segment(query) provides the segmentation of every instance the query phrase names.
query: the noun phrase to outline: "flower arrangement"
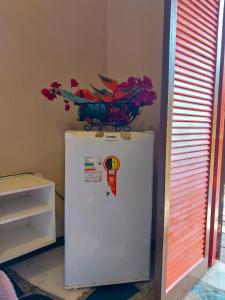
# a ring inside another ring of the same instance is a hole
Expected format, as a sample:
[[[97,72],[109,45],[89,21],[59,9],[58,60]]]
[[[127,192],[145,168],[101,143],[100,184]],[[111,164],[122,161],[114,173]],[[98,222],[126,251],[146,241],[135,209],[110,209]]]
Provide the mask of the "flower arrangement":
[[[94,127],[97,127],[100,131],[105,126],[109,125],[114,126],[117,131],[123,129],[128,132],[131,129],[129,125],[136,117],[139,113],[141,107],[146,105],[148,106],[152,105],[157,98],[156,92],[153,89],[153,85],[151,79],[146,76],[142,78],[129,77],[127,81],[119,83],[115,80],[99,75],[100,79],[106,88],[99,89],[90,84],[92,90],[86,89],[80,89],[79,84],[75,79],[71,79],[71,91],[67,91],[62,88],[60,83],[56,82],[52,82],[50,89],[45,88],[40,91],[50,101],[57,99],[59,96],[63,97],[66,111],[70,111],[71,104],[79,106],[78,113],[78,121],[86,121],[85,130],[90,130]]]

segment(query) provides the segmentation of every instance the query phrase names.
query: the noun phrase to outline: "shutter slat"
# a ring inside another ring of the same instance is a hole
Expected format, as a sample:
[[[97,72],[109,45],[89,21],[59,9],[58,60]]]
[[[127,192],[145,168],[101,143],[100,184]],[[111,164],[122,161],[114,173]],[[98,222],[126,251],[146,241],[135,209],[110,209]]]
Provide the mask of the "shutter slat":
[[[181,134],[179,135],[173,135],[172,137],[172,141],[180,141],[193,140],[210,139],[210,134],[194,134],[188,135],[190,134],[185,134],[181,135]]]
[[[204,161],[209,161],[209,157],[203,156],[199,157],[194,157],[193,159],[193,157],[179,161],[175,161],[171,162],[171,168],[175,168],[183,166],[190,165],[196,163],[198,163]]]
[[[196,205],[195,206],[191,205],[187,206],[179,206],[178,205],[179,209],[171,211],[171,217],[175,218],[181,215],[182,217],[184,213],[188,213],[188,214],[192,213],[197,210],[203,211],[201,210],[206,208],[206,204],[204,203],[203,202],[206,197],[205,195],[201,200],[202,203],[196,203]],[[173,235],[170,230],[170,233],[174,236],[175,236],[179,235],[182,230],[177,231],[177,230],[173,232]],[[197,224],[198,228],[200,227]],[[194,198],[193,202],[195,200]]]
[[[206,122],[211,123],[211,118],[209,117],[204,117],[190,116],[174,115],[173,116],[173,121],[181,121],[196,122],[196,123],[199,122],[205,123]]]
[[[203,51],[197,49],[197,47],[192,46],[185,42],[184,40],[180,39],[179,38],[179,42],[177,45],[176,51],[176,55],[180,53],[188,56],[205,65],[205,69],[208,65],[208,67],[214,68],[215,65],[212,61],[209,54],[208,54]],[[196,51],[193,51],[194,50]]]
[[[215,45],[212,43],[208,42],[203,39],[204,41],[204,43],[194,38],[192,33],[189,33],[189,30],[180,24],[179,29],[176,34],[177,34],[177,41],[178,39],[180,44],[180,40],[184,40],[182,41],[186,42],[181,45],[187,48],[187,42],[188,44],[188,49],[195,50],[193,51],[202,55],[211,59],[213,58],[213,55],[215,55]],[[179,23],[179,18],[178,21]],[[206,45],[207,43],[207,47]]]
[[[190,182],[185,183],[181,186],[173,187],[173,189],[171,189],[171,196],[175,197],[173,198],[177,197],[179,192],[185,192],[185,190],[189,190],[193,187],[195,187],[199,185],[205,183],[205,185],[208,181],[208,179],[207,174],[203,174],[202,176],[198,176],[201,178],[199,178],[196,176],[197,179],[195,180],[191,179],[193,180]]]
[[[208,1],[211,5],[217,9],[218,9],[218,1],[220,0],[208,0]]]
[[[194,84],[198,87],[198,86],[201,87],[206,88],[210,90],[214,89],[213,88],[213,84],[212,83],[208,83],[200,80],[198,78],[198,80],[193,78],[193,77],[187,75],[189,75],[188,72],[186,77],[186,75],[182,75],[178,73],[176,73],[175,76],[175,80],[178,81]],[[191,89],[193,90],[193,86]]]
[[[194,105],[202,105],[204,107],[209,110],[209,109],[212,110],[212,101],[199,99],[200,98],[194,98],[182,95],[176,94],[174,96],[174,102],[176,101],[181,102],[186,104],[184,105],[193,105],[194,108]],[[200,107],[202,106],[198,106]]]
[[[179,192],[172,194],[171,195],[171,201],[178,201],[178,199],[184,197],[188,195],[192,192],[195,192],[200,190],[203,189],[207,188],[207,179],[205,182],[201,182],[199,185],[193,186],[184,190],[182,190]]]
[[[185,160],[189,158],[193,158],[205,156],[208,156],[210,152],[208,151],[196,151],[198,152],[188,153],[176,155],[171,155],[171,160],[172,162],[181,160]]]
[[[177,216],[183,216],[184,212],[185,213],[189,214],[194,212],[198,210],[201,211],[202,211],[202,207],[204,209],[206,206],[205,202],[204,204],[203,202],[206,197],[204,196],[205,197],[201,199],[201,203],[198,203],[198,201],[195,205],[183,206],[184,207],[180,206],[179,205],[179,209],[171,211],[171,216],[170,221],[172,217],[176,219]],[[172,234],[171,230],[170,233],[172,236],[176,236],[181,232],[176,230],[176,231],[172,232],[174,233]],[[198,223],[197,226],[199,229]]]
[[[197,169],[185,172],[172,175],[171,176],[171,184],[170,182],[171,191],[173,191],[175,187],[180,187],[180,185],[193,182],[201,178],[206,178],[207,176],[207,167]]]
[[[217,14],[218,12],[218,5],[217,1],[211,0],[213,1],[209,0],[208,1],[202,0],[198,0],[210,10]]]
[[[206,206],[201,210],[197,210],[199,211],[192,212],[191,217],[192,218],[188,217],[181,216],[177,219],[179,219],[180,226],[178,227],[177,228],[177,223],[175,219],[174,222],[171,218],[169,221],[169,223],[171,227],[170,234],[173,232],[180,232],[185,230],[186,228],[188,231],[188,233],[193,234],[191,225],[194,224],[192,225],[198,224],[198,220],[201,220],[201,226],[199,226],[200,229],[202,225],[205,225],[206,217],[207,215],[206,210]],[[202,236],[198,236],[199,239],[202,239]],[[178,243],[180,242],[178,241],[177,241]],[[188,227],[189,224],[189,229]]]
[[[211,144],[209,140],[192,140],[190,141],[180,141],[172,142],[171,147],[172,149],[177,148],[187,147],[190,146],[207,145]]]
[[[197,263],[198,261],[203,259],[204,253],[202,246],[203,241],[201,239],[189,244],[189,246],[190,252],[185,257],[186,258],[184,261],[184,258],[182,260],[182,255],[179,255],[179,254],[181,251],[182,254],[183,247],[180,247],[180,251],[176,257],[168,257],[168,266],[173,270],[171,273],[174,277],[181,272],[187,271],[190,267],[188,262],[193,262]],[[200,255],[199,260],[196,261],[196,257],[195,259],[193,258]],[[178,268],[174,268],[174,265],[179,265],[179,267]],[[172,279],[171,282],[172,283],[173,283]]]
[[[208,128],[176,128],[172,128],[172,134],[176,135],[181,134],[191,134],[196,133],[198,134],[202,133],[206,133],[210,134],[210,129]],[[173,149],[173,146],[172,147]]]
[[[202,75],[198,72],[195,71],[194,68],[185,68],[185,67],[184,63],[182,67],[180,66],[182,65],[181,62],[178,66],[178,63],[175,67],[175,76],[178,76],[180,74],[188,77],[193,78],[200,80],[204,83],[211,83],[212,86],[214,84],[213,80],[214,79],[207,76]]]
[[[192,84],[186,82],[181,80],[176,79],[174,82],[174,86],[177,87],[181,87],[186,89],[192,92],[193,91],[197,91],[211,96],[211,100],[212,99],[213,91],[214,90],[210,88],[210,89],[205,88]]]
[[[194,223],[192,223],[192,230],[188,232],[188,227],[187,229],[185,228],[182,232],[181,230],[180,234],[174,235],[170,234],[169,239],[170,237],[170,243],[171,247],[179,247],[179,244],[185,243],[186,242],[194,237],[195,237],[195,239],[192,244],[196,244],[199,240],[202,243],[200,248],[203,249],[202,244],[203,244],[203,240],[202,237],[204,234],[205,229],[204,226],[200,227],[196,227]],[[171,261],[173,260],[172,257],[169,257],[170,262]],[[206,208],[204,207],[200,207],[201,210]],[[196,215],[196,218],[200,216]],[[201,220],[204,222],[204,219]],[[188,244],[191,245],[191,244],[192,243]],[[200,247],[200,244],[199,245]]]
[[[173,128],[210,128],[210,126],[211,128],[210,123],[204,123],[188,122],[184,122],[180,121],[182,122],[173,122],[172,125]]]
[[[190,0],[195,6],[199,8],[199,10],[200,10],[205,13],[205,15],[209,16],[209,18],[213,18],[210,20],[214,20],[213,24],[216,25],[217,25],[217,21],[218,9],[216,11],[212,5],[208,5],[207,1],[195,0]]]
[[[204,31],[203,33],[200,29],[193,26],[189,26],[192,25],[186,21],[182,16],[178,15],[177,21],[179,24],[180,31],[187,35],[193,38],[195,43],[196,41],[196,37],[198,37],[198,45],[201,47],[207,46],[212,49],[216,51],[216,47],[214,43],[215,41],[214,37],[210,39],[210,35],[209,37]]]
[[[212,30],[212,32],[215,32],[216,34],[216,21],[212,19],[209,15],[197,7],[196,3],[193,4],[191,0],[187,1],[185,0],[181,0],[179,1],[184,3],[183,7],[187,7],[187,8],[189,12],[193,12],[197,14],[198,18],[201,19],[201,22],[204,22],[204,25]]]
[[[170,230],[169,235],[171,235],[173,233],[178,233],[185,230],[186,228],[188,231],[188,224],[189,226],[189,232],[191,232],[190,224],[196,225],[196,224],[200,225],[197,227],[201,228],[205,223],[207,215],[206,208],[207,207],[206,203],[206,199],[202,199],[203,209],[200,209],[193,211],[190,215],[187,211],[185,216],[183,215],[179,215],[181,216],[177,217],[177,220],[171,216],[169,220]],[[201,220],[201,222],[196,222],[196,218],[197,219]],[[178,225],[179,223],[179,227]]]
[[[170,239],[170,243],[169,246],[172,247],[177,247],[177,248],[181,246],[182,248],[181,244],[186,242],[184,241],[189,241],[190,243],[189,245],[191,245],[191,241],[193,238],[194,237],[196,238],[193,240],[193,244],[195,244],[199,241],[202,241],[203,229],[199,228],[192,228],[192,230],[188,230],[178,239]],[[199,217],[199,214],[195,213],[197,214],[193,216],[195,220]],[[194,224],[193,221],[192,224]],[[171,238],[171,235],[170,236]]]
[[[189,108],[201,111],[205,111],[212,112],[212,107],[207,105],[197,104],[193,103],[189,103],[177,100],[176,102],[174,99],[173,103],[173,107],[180,107],[185,109],[189,109]]]
[[[203,241],[202,236],[204,235],[204,231],[206,230],[203,229],[205,220],[204,217],[201,216],[200,218],[203,226],[198,228],[194,227],[195,224],[193,223],[189,224],[189,230],[187,227],[185,228],[181,231],[182,235],[181,237],[175,239],[171,236],[173,235],[169,235],[170,240],[169,249],[176,247],[178,249],[179,249],[183,248],[183,244],[185,244],[185,242],[189,241],[189,244],[190,248],[194,245],[198,244],[199,245],[199,249],[202,249],[203,251]],[[168,260],[171,261],[172,259],[176,257],[174,256],[170,255],[172,256],[168,256]],[[195,217],[195,221],[196,223],[196,219],[200,216],[196,215]],[[190,225],[193,225],[191,226],[192,230],[190,230]],[[199,243],[201,240],[201,244]]]
[[[172,243],[174,244],[178,242],[178,243],[184,241],[185,239],[189,239],[192,235],[196,235],[195,234],[200,236],[200,239],[202,239],[202,235],[204,231],[205,229],[203,223],[201,227],[199,227],[197,223],[197,226],[196,223],[192,222],[193,226],[192,229],[193,230],[188,232],[190,233],[184,232],[188,229],[185,228],[178,232],[177,231],[171,232],[170,233],[170,243]],[[194,217],[199,217],[199,215],[200,214],[196,213],[196,207],[195,207],[191,210],[192,209],[188,210],[192,213],[195,213]],[[202,205],[198,207],[201,212],[203,207],[204,210],[205,209],[205,205]],[[182,214],[181,216],[180,215],[181,219],[183,218]],[[175,218],[177,217],[175,216],[174,216]],[[201,232],[202,234],[200,234]],[[204,216],[203,217],[204,219]]]
[[[178,191],[180,191],[182,187],[180,186],[183,185],[183,187],[189,187],[189,185],[191,185],[196,182],[196,180],[200,179],[207,178],[207,173],[206,169],[203,168],[199,170],[190,171],[186,173],[183,173],[182,178],[179,174],[175,176],[171,176],[171,193]],[[189,175],[192,173],[194,175]]]
[[[190,72],[191,70],[194,75],[196,74],[196,78],[198,75],[203,76],[205,81],[208,81],[212,82],[214,78],[214,76],[213,72],[205,70],[205,69],[200,66],[201,67],[193,65],[195,64],[190,64],[190,62],[185,62],[182,58],[182,60],[177,57],[175,64],[175,72],[176,72],[180,73],[182,69],[184,71],[182,72],[188,71]],[[204,65],[203,65],[204,67],[206,66]]]
[[[203,43],[212,43],[214,44],[216,40],[216,35],[212,35],[209,33],[211,33],[210,29],[208,32],[206,31],[204,26],[203,26],[196,20],[195,20],[189,16],[183,11],[179,11],[178,14],[178,21],[182,26],[182,28],[187,28],[187,30],[196,36],[200,36],[198,37],[201,38]]]
[[[199,169],[194,169],[180,173],[175,174],[171,175],[171,188],[177,186],[183,182],[186,183],[191,180],[197,178],[197,176],[193,176],[193,175],[200,174],[204,173],[204,176],[206,171],[207,173],[208,168],[207,164],[205,167],[197,168]]]
[[[201,259],[203,258],[203,248],[202,246],[203,242],[200,238],[200,240],[196,240],[194,243],[190,244],[190,248],[189,246],[190,252],[190,258],[192,258],[194,252],[195,256],[196,254],[196,253],[201,255],[202,256]],[[168,256],[168,265],[173,269],[172,263],[174,266],[174,263],[179,263],[179,266],[183,266],[182,267],[188,263],[183,259],[182,260],[182,255],[178,255],[180,254],[179,252],[177,256],[175,255]],[[174,271],[177,272],[177,271],[178,270]],[[174,272],[173,273],[174,275]]]
[[[213,74],[213,72],[214,68],[210,65],[206,65],[208,64],[204,63],[204,59],[203,62],[199,61],[194,54],[188,55],[186,53],[182,53],[185,51],[180,52],[176,51],[176,56],[177,62],[178,64],[180,60],[181,61],[187,64],[189,63],[191,68],[192,66],[197,69],[197,67],[202,68],[198,71],[205,72],[203,71],[209,72]]]
[[[176,201],[173,201],[173,205],[171,204],[170,208],[171,212],[181,209],[182,209],[185,207],[189,208],[189,206],[194,205],[199,205],[200,202],[202,202],[202,199],[206,199],[207,195],[207,189],[205,188],[194,192],[193,192],[186,196],[176,199]]]
[[[195,13],[185,10],[185,8],[183,8],[178,2],[178,15],[185,19],[186,21],[185,25],[189,28],[198,33],[198,29],[200,31],[200,35],[202,35],[206,37],[209,40],[213,42],[214,41],[215,43],[216,39],[216,33],[211,31],[208,27],[204,26],[204,20],[201,20],[201,18],[196,18],[196,17]]]
[[[194,265],[198,262],[200,263],[203,259],[203,252],[202,252],[200,247],[196,247],[198,246],[198,244],[196,245],[192,245],[193,251],[190,251],[191,254],[187,256],[185,256],[186,258],[185,262],[181,260],[181,261],[178,260],[179,256],[177,256],[177,264],[179,264],[179,267],[174,268],[174,263],[173,263],[169,265],[171,270],[174,270],[170,273],[170,277],[168,277],[167,281],[167,285],[170,286],[176,281],[180,274],[184,274],[188,272],[189,268],[191,270],[193,265]],[[195,256],[195,260],[194,258]]]
[[[210,150],[210,146],[208,145],[201,145],[201,146],[185,147],[176,148],[172,149],[171,154],[172,152],[172,156],[173,155],[177,154],[190,153],[198,151],[206,150]]]
[[[183,109],[182,109],[174,107],[173,112],[175,113],[173,114],[179,115],[183,115],[183,116],[187,115],[196,116],[202,116],[211,117],[211,112],[209,111],[205,111],[186,109],[187,108]],[[191,105],[190,106],[191,108]]]
[[[214,37],[216,37],[217,33],[213,25],[212,25],[201,15],[195,10],[190,9],[190,8],[185,5],[182,5],[179,0],[178,3],[178,9],[179,13],[185,12],[187,16],[188,20],[190,19],[192,23],[197,22],[199,28],[201,28],[205,31],[210,35]]]
[[[186,89],[184,85],[184,88],[176,87],[175,85],[174,89],[174,93],[177,94],[183,95],[191,97],[199,98],[205,100],[209,100],[213,101],[212,96],[210,96],[210,95],[198,92],[194,92],[196,91]]]
[[[182,167],[174,168],[171,169],[171,175],[176,175],[174,174],[182,173],[186,171],[193,170],[203,167],[209,166],[209,165],[208,161],[204,161],[199,163],[189,165],[187,166]]]
[[[195,239],[197,240],[192,243],[191,243],[189,248],[190,250],[189,254],[191,258],[192,257],[191,253],[196,253],[197,250],[197,253],[201,253],[202,257],[203,255],[203,240],[201,239]],[[177,264],[178,262],[180,266],[182,266],[187,263],[184,259],[184,257],[182,260],[182,255],[180,253],[181,251],[177,253],[177,256],[173,254],[169,256],[168,257],[168,263],[170,263],[174,262],[174,259],[177,259]],[[181,245],[180,249],[184,248],[182,246],[184,245]],[[202,259],[202,258],[203,257],[199,258]],[[171,252],[172,254],[172,251]]]

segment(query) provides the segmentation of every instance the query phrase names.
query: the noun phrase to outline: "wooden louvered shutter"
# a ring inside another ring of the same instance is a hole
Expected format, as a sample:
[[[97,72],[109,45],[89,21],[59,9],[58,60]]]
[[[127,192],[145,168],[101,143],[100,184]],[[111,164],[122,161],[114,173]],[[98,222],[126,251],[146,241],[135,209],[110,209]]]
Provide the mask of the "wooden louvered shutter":
[[[166,269],[166,288],[169,289],[195,266],[205,259],[207,212],[210,186],[211,182],[210,173],[211,154],[214,146],[212,138],[213,124],[214,99],[217,50],[217,41],[220,0],[177,0],[177,13],[174,74],[174,81],[171,117],[171,140],[170,144],[169,195],[168,234]]]

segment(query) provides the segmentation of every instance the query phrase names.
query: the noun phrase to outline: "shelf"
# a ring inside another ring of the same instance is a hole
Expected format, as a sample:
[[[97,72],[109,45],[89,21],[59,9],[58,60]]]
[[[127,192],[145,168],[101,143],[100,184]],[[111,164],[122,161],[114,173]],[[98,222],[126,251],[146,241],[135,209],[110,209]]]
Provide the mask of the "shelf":
[[[1,199],[0,197],[0,225],[6,223],[13,221],[19,220],[24,218],[36,215],[45,212],[50,211],[52,208],[50,204],[46,202],[39,201],[27,196],[28,197],[22,197],[11,199]]]
[[[11,176],[7,177],[0,178],[0,196],[15,193],[22,191],[30,190],[40,188],[45,186],[54,185],[54,183],[48,180],[38,176],[26,174],[26,175]]]
[[[55,241],[55,186],[53,182],[38,176],[26,174],[27,175],[19,175],[0,178],[0,263],[2,263],[50,244]]]
[[[0,232],[0,263],[4,262],[19,256],[20,255],[25,254],[31,251],[35,250],[48,244],[54,241],[51,236],[45,235],[33,227],[29,224],[21,226],[11,229]]]

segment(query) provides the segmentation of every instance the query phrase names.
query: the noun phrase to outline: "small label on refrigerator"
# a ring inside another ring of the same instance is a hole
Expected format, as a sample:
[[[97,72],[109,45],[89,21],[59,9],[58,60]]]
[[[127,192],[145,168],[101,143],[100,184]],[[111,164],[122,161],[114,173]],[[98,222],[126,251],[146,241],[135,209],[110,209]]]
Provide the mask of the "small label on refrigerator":
[[[108,187],[110,187],[111,193],[115,196],[117,195],[117,173],[120,167],[120,159],[117,157],[113,155],[114,156],[109,156],[105,158],[104,163],[104,167],[107,172],[107,177]],[[107,192],[107,196],[109,196],[110,192],[108,189]]]
[[[100,156],[97,156],[93,157],[85,157],[84,160],[84,181],[87,182],[102,182],[103,169],[102,168],[102,159]]]

